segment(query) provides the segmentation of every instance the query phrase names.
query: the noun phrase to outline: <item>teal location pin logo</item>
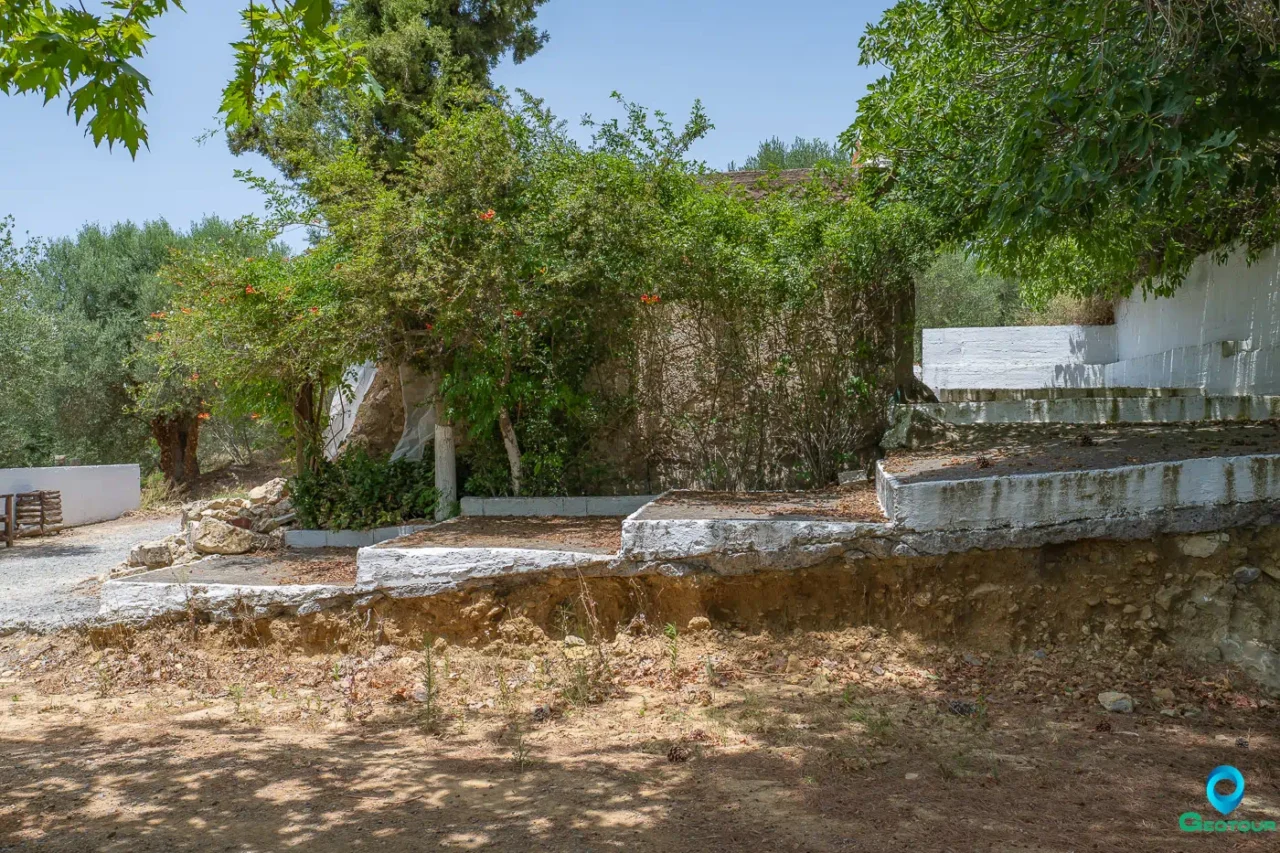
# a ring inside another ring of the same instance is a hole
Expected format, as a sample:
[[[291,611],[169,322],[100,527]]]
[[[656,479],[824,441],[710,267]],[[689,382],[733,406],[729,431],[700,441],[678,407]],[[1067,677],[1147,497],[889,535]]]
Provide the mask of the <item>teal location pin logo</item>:
[[[1237,808],[1243,799],[1245,788],[1245,781],[1240,771],[1231,765],[1222,765],[1213,769],[1208,778],[1206,788],[1206,795],[1210,804],[1224,816],[1228,815]],[[1234,786],[1234,790],[1228,794],[1221,794],[1216,791],[1217,784],[1228,780]]]

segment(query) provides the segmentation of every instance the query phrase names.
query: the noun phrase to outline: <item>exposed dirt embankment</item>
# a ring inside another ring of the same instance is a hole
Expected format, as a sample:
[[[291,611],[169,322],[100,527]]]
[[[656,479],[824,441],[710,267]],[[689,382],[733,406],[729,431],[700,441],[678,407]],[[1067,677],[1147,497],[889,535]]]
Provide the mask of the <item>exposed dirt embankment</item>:
[[[935,557],[841,558],[796,571],[769,571],[731,577],[708,575],[541,579],[410,600],[380,600],[356,614],[386,642],[414,642],[426,634],[479,648],[514,641],[507,627],[514,619],[558,639],[592,616],[598,636],[610,638],[634,622],[685,625],[694,617],[708,617],[714,624],[738,630],[823,630],[853,626],[871,626],[990,651],[1014,651],[1059,647],[1112,648],[1133,656],[1171,650],[1197,661],[1235,663],[1272,691],[1280,691],[1280,527],[1263,527],[1192,536],[1164,536],[1142,541],[1087,541],[1034,548],[968,552]],[[352,614],[332,612],[301,618],[262,619],[233,628],[265,641],[314,652],[340,647]]]

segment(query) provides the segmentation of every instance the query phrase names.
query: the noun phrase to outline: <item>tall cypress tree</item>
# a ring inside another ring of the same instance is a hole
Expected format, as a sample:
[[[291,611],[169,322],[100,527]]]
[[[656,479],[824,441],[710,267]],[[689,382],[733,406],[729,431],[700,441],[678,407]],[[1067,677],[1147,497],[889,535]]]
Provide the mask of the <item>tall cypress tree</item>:
[[[356,0],[341,8],[338,22],[344,37],[363,44],[362,52],[385,94],[381,100],[368,100],[357,90],[322,91],[297,87],[285,93],[285,109],[229,136],[232,152],[255,151],[269,158],[288,178],[298,177],[309,161],[326,159],[338,143],[353,142],[370,158],[395,171],[425,127],[421,107],[442,104],[458,88],[489,88],[492,68],[509,52],[517,64],[536,53],[546,43],[547,35],[532,23],[543,0]]]

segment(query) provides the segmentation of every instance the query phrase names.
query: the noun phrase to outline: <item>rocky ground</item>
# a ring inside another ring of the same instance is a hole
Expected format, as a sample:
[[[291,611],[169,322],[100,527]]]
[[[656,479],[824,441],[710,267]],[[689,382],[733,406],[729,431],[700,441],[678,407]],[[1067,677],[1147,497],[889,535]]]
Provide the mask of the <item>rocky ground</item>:
[[[287,620],[209,626],[188,624],[0,639],[0,849],[168,851],[310,849],[957,851],[1202,850],[1213,842],[1244,850],[1276,849],[1274,834],[1211,839],[1178,830],[1182,812],[1209,813],[1204,778],[1218,764],[1236,765],[1248,784],[1235,818],[1280,819],[1280,726],[1276,706],[1229,666],[1189,668],[1170,655],[1133,656],[1121,646],[990,654],[870,628],[779,634],[717,630],[702,616],[679,626],[648,625],[638,618],[611,642],[594,644],[595,612],[587,601],[550,635],[520,616],[499,623],[497,639],[455,643],[387,633],[370,613],[333,616],[326,632],[304,632]]]
[[[280,548],[283,544],[283,531],[294,525],[296,517],[284,478],[276,478],[249,490],[246,497],[218,497],[184,504],[181,509],[179,530],[163,538],[137,542],[128,552],[127,558],[112,571],[112,577],[121,577],[170,566],[182,566],[211,555],[238,555]]]

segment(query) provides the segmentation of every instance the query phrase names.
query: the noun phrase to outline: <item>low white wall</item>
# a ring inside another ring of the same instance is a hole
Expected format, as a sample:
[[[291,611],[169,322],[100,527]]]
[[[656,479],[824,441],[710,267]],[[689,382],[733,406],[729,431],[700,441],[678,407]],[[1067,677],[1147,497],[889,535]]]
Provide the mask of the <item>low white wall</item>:
[[[1102,387],[1104,380],[1104,365],[1116,360],[1117,345],[1114,326],[1029,326],[1025,327],[977,327],[922,330],[923,350],[922,376],[924,383],[934,389],[959,388],[1079,388]]]
[[[535,497],[493,498],[463,497],[460,502],[462,516],[536,517],[571,516],[627,516],[655,499],[656,495],[638,496]]]
[[[1228,395],[1268,395],[1280,393],[1280,345],[1254,349],[1251,342],[1220,341],[1199,345],[1186,346],[1121,361],[1105,367],[1105,382],[1110,387],[1199,388],[1209,394]]]
[[[293,548],[356,548],[367,547],[417,532],[429,526],[424,524],[385,527],[368,530],[324,530],[292,529],[284,531],[284,545]]]
[[[0,495],[43,490],[61,491],[63,526],[71,526],[115,519],[128,511],[138,509],[140,505],[140,470],[137,464],[118,465],[51,467],[39,468],[0,469]]]

